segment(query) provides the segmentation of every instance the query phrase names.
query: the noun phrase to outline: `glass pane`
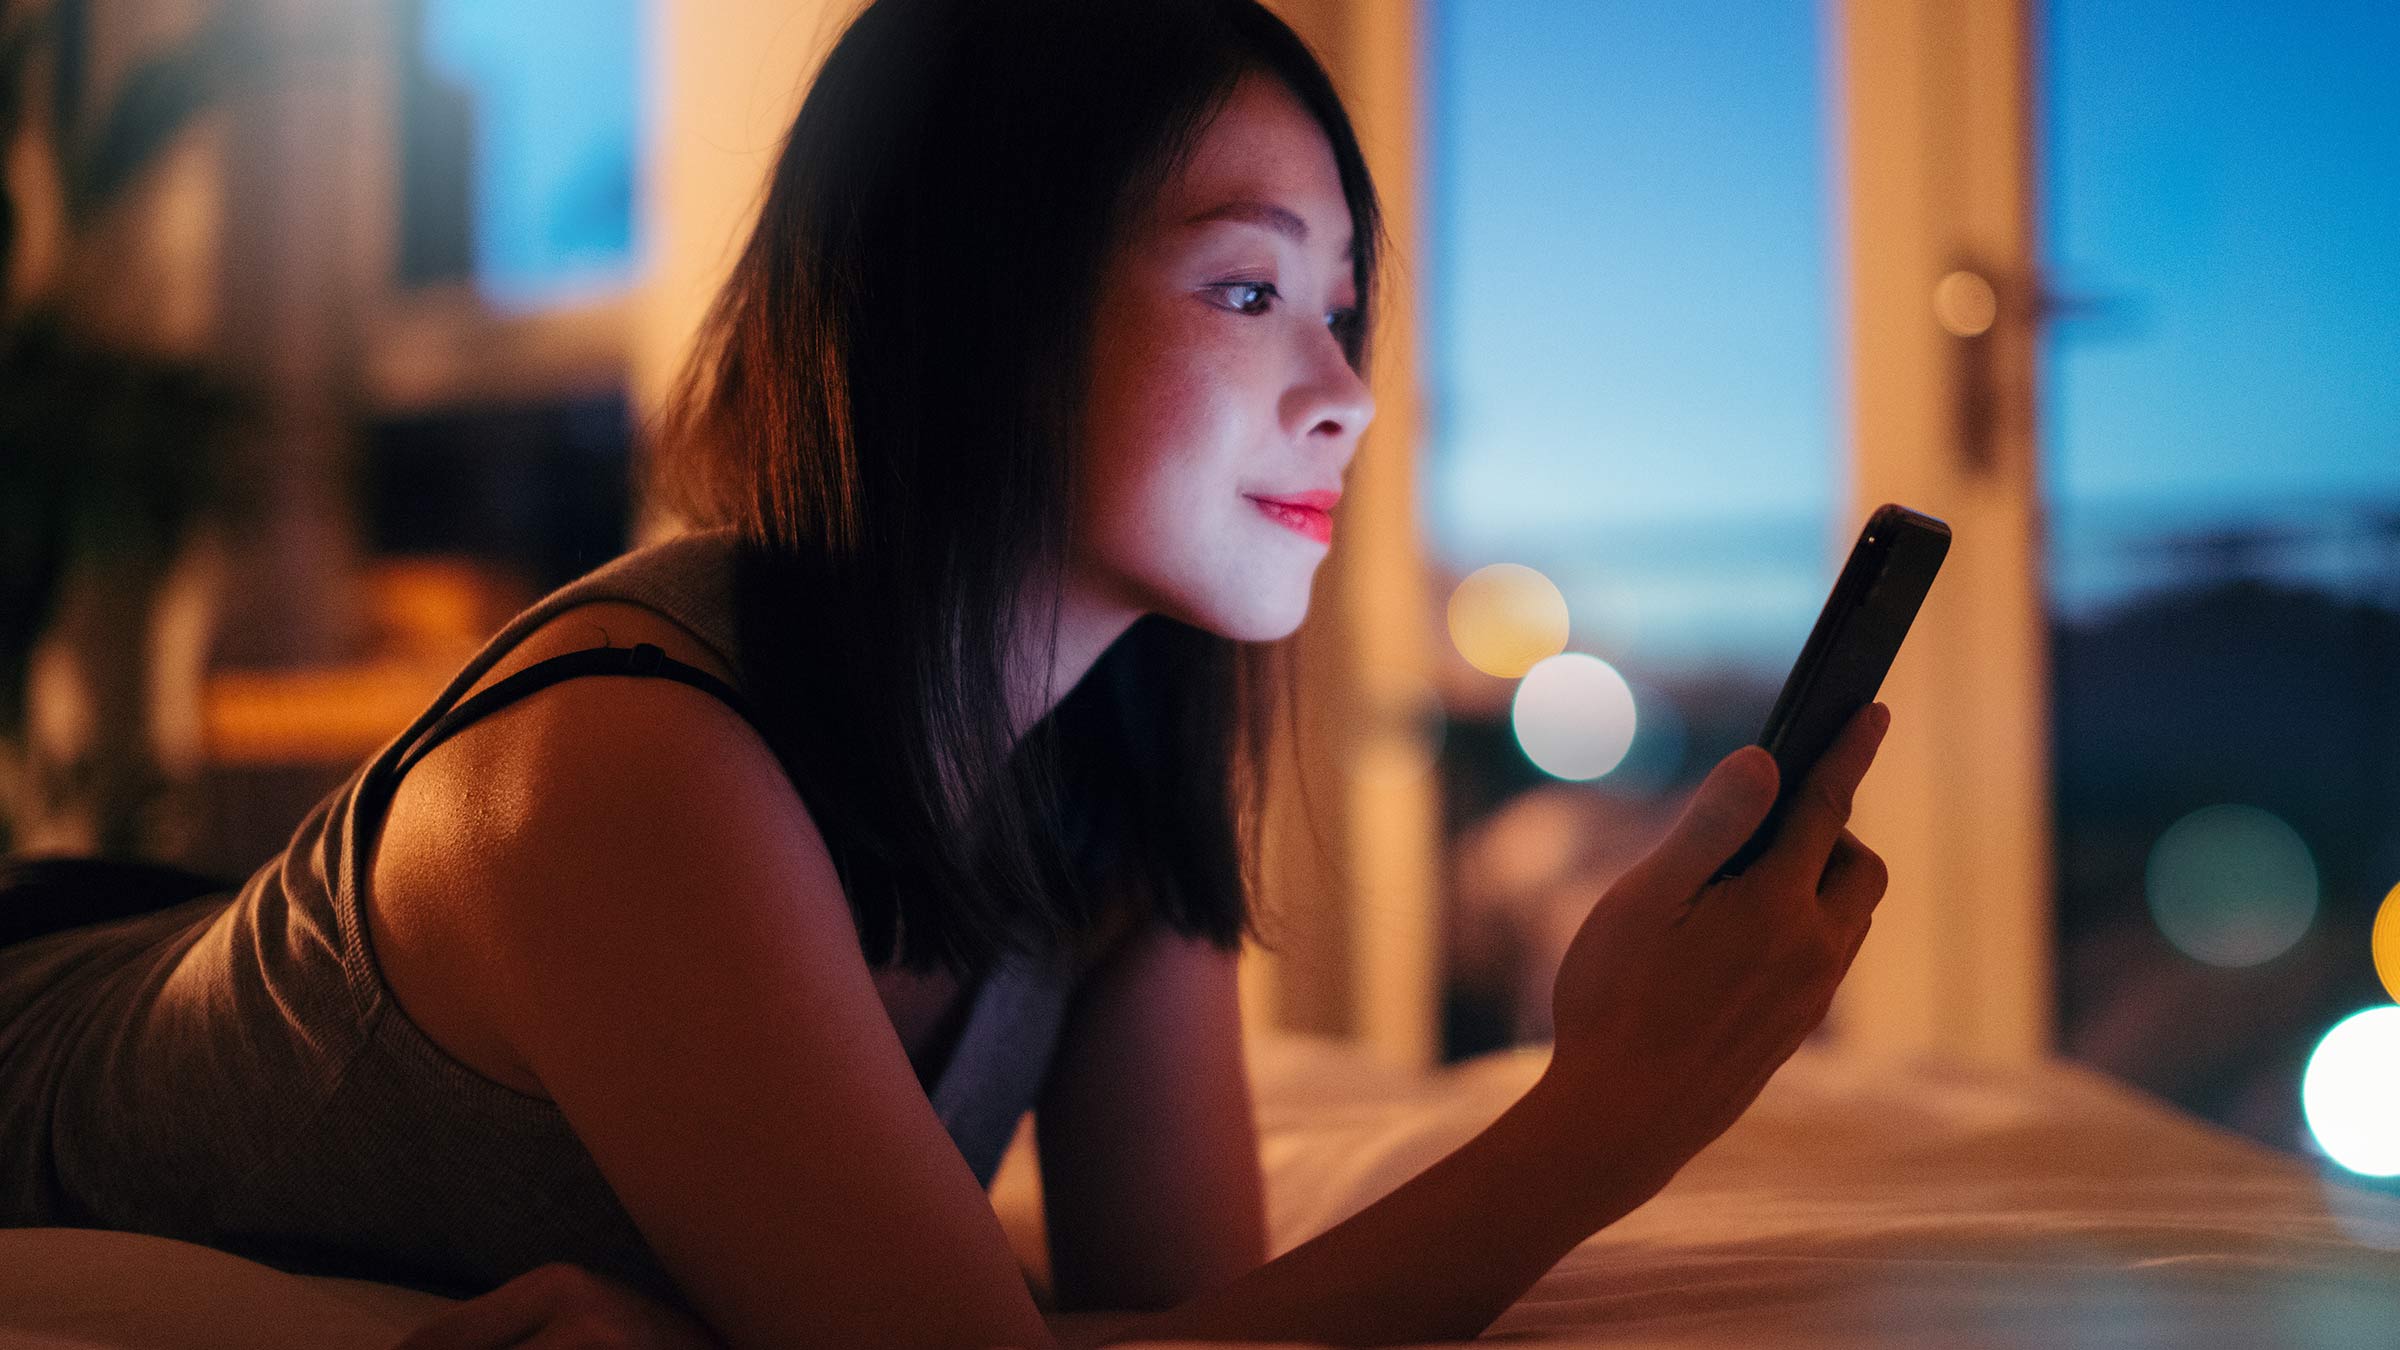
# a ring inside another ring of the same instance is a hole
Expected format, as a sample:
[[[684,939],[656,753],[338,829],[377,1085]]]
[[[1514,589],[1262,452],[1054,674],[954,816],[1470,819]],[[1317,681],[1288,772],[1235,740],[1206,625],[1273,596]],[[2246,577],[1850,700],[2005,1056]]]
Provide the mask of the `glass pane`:
[[[470,278],[487,301],[507,311],[549,306],[622,287],[634,262],[633,201],[636,132],[641,111],[638,52],[642,6],[635,0],[414,0],[405,9],[415,27],[404,65],[401,278],[410,283]]]
[[[1818,10],[1805,2],[1661,6],[1584,0],[1449,0],[1428,9],[1432,265],[1425,320],[1430,404],[1425,527],[1454,633],[1478,648],[1483,670],[1445,643],[1443,777],[1451,860],[1447,1055],[1549,1036],[1547,993],[1560,950],[1600,890],[1656,840],[1708,765],[1753,737],[1831,582],[1828,514],[1833,504],[1828,211]],[[1524,661],[1566,648],[1520,682]]]
[[[2261,1141],[2400,1172],[2399,1052],[2386,1017],[2379,1086],[2326,1069],[2313,1127],[2302,1084],[2318,1044],[2347,1016],[2390,1001],[2373,968],[2369,927],[2400,878],[2400,312],[2400,81],[2400,9],[2380,3],[2128,5],[2106,0],[2056,0],[2048,7],[2044,251],[2067,304],[2046,334],[2044,407],[2052,530],[2061,1028],[2066,1051]],[[2336,1100],[2346,1088],[2381,1089],[2380,1117]],[[2359,1134],[2388,1141],[2359,1153]]]

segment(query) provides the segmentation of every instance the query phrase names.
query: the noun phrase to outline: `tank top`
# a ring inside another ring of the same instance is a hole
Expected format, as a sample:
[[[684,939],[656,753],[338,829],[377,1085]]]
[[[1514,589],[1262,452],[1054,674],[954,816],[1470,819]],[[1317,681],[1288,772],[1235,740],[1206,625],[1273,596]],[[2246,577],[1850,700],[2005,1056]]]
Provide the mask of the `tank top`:
[[[551,1261],[574,1262],[674,1303],[682,1297],[555,1104],[491,1080],[449,1055],[410,1021],[384,984],[361,916],[369,850],[399,770],[516,675],[460,706],[461,697],[532,629],[573,604],[604,600],[641,604],[689,629],[738,675],[731,532],[706,530],[640,548],[542,598],[493,635],[421,715],[310,811],[282,850],[234,893],[205,896],[151,914],[46,935],[0,951],[0,1225],[94,1227],[151,1233],[228,1250],[285,1270],[376,1279],[465,1297]],[[972,990],[964,1019],[938,1069],[920,1075],[931,1105],[978,1180],[988,1188],[1001,1156],[1041,1089],[1069,1000],[1086,967],[1064,953],[1006,956]],[[662,673],[652,646],[642,669],[608,673]]]

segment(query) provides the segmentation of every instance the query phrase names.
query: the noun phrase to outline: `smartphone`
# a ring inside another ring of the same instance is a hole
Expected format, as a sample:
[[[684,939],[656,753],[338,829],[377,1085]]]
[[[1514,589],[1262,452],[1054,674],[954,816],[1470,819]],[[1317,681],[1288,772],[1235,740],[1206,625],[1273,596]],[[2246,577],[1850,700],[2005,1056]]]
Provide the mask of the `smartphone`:
[[[1777,800],[1760,828],[1718,872],[1718,878],[1738,875],[1770,845],[1808,773],[1854,715],[1873,701],[1949,549],[1952,533],[1942,520],[1887,502],[1869,517],[1766,721],[1758,741],[1777,761],[1780,777]]]

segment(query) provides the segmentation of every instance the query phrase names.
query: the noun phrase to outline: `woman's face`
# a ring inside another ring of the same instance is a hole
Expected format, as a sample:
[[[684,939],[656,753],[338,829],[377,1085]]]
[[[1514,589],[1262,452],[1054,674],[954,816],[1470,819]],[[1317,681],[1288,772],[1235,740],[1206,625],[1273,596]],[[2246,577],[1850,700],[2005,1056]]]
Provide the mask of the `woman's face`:
[[[1104,275],[1095,327],[1093,382],[1085,416],[1085,487],[1077,508],[1073,568],[1076,583],[1105,604],[1159,613],[1236,640],[1268,640],[1289,635],[1304,618],[1330,515],[1268,508],[1261,501],[1336,493],[1374,407],[1367,386],[1346,361],[1340,336],[1354,325],[1357,300],[1349,254],[1352,226],[1329,141],[1301,103],[1277,79],[1246,77]]]

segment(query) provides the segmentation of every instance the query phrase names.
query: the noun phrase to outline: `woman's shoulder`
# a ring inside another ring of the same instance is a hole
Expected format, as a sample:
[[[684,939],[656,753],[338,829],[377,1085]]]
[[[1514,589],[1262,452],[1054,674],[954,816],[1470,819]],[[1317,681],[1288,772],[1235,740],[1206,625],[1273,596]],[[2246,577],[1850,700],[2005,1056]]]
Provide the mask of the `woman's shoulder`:
[[[738,662],[738,608],[744,552],[738,532],[728,527],[685,531],[651,539],[555,588],[509,622],[490,642],[522,665],[521,651],[538,637],[554,645],[561,630],[569,641],[590,627],[559,627],[562,619],[616,616],[631,621],[627,610],[644,610],[649,621],[665,620],[687,637],[696,638],[720,662]]]
[[[539,662],[576,651],[602,647],[628,648],[642,643],[657,646],[666,657],[695,667],[739,690],[743,680],[721,642],[697,632],[695,625],[678,619],[649,604],[618,598],[590,598],[571,601],[542,619],[459,695],[460,702]]]
[[[645,785],[665,797],[703,792],[728,803],[766,801],[781,811],[790,789],[757,731],[736,708],[706,690],[665,678],[583,675],[542,686],[481,713],[421,755],[395,785],[379,834],[384,850],[406,853],[432,868],[445,848],[392,850],[394,842],[430,831],[440,846],[463,842],[437,836],[479,824],[471,807],[537,802],[545,794],[577,786],[559,778],[604,773]],[[740,693],[742,674],[719,647],[656,609],[624,599],[595,599],[569,605],[541,620],[458,694],[452,708],[543,662],[580,651],[648,645]]]
[[[459,708],[494,685],[542,661],[583,649],[652,644],[675,660],[696,667],[740,690],[738,609],[742,548],[737,530],[715,526],[652,537],[542,593],[494,630],[425,712],[422,726],[430,730],[438,717],[457,723]],[[406,743],[419,754],[429,753],[413,741]]]
[[[781,817],[805,810],[755,731],[734,709],[699,689],[665,678],[577,677],[544,687],[472,721],[423,756],[394,786],[366,865],[361,907],[383,981],[412,1019],[445,1049],[488,1077],[528,1093],[535,1090],[530,1069],[494,1031],[471,982],[470,957],[491,923],[493,869],[523,874],[623,844],[624,840],[557,837],[543,803],[585,793],[598,775],[657,804],[663,818],[700,801],[719,811]],[[655,609],[625,600],[602,599],[568,605],[539,622],[461,694],[460,702],[544,660],[585,649],[647,644],[738,689],[738,673],[714,646]]]

